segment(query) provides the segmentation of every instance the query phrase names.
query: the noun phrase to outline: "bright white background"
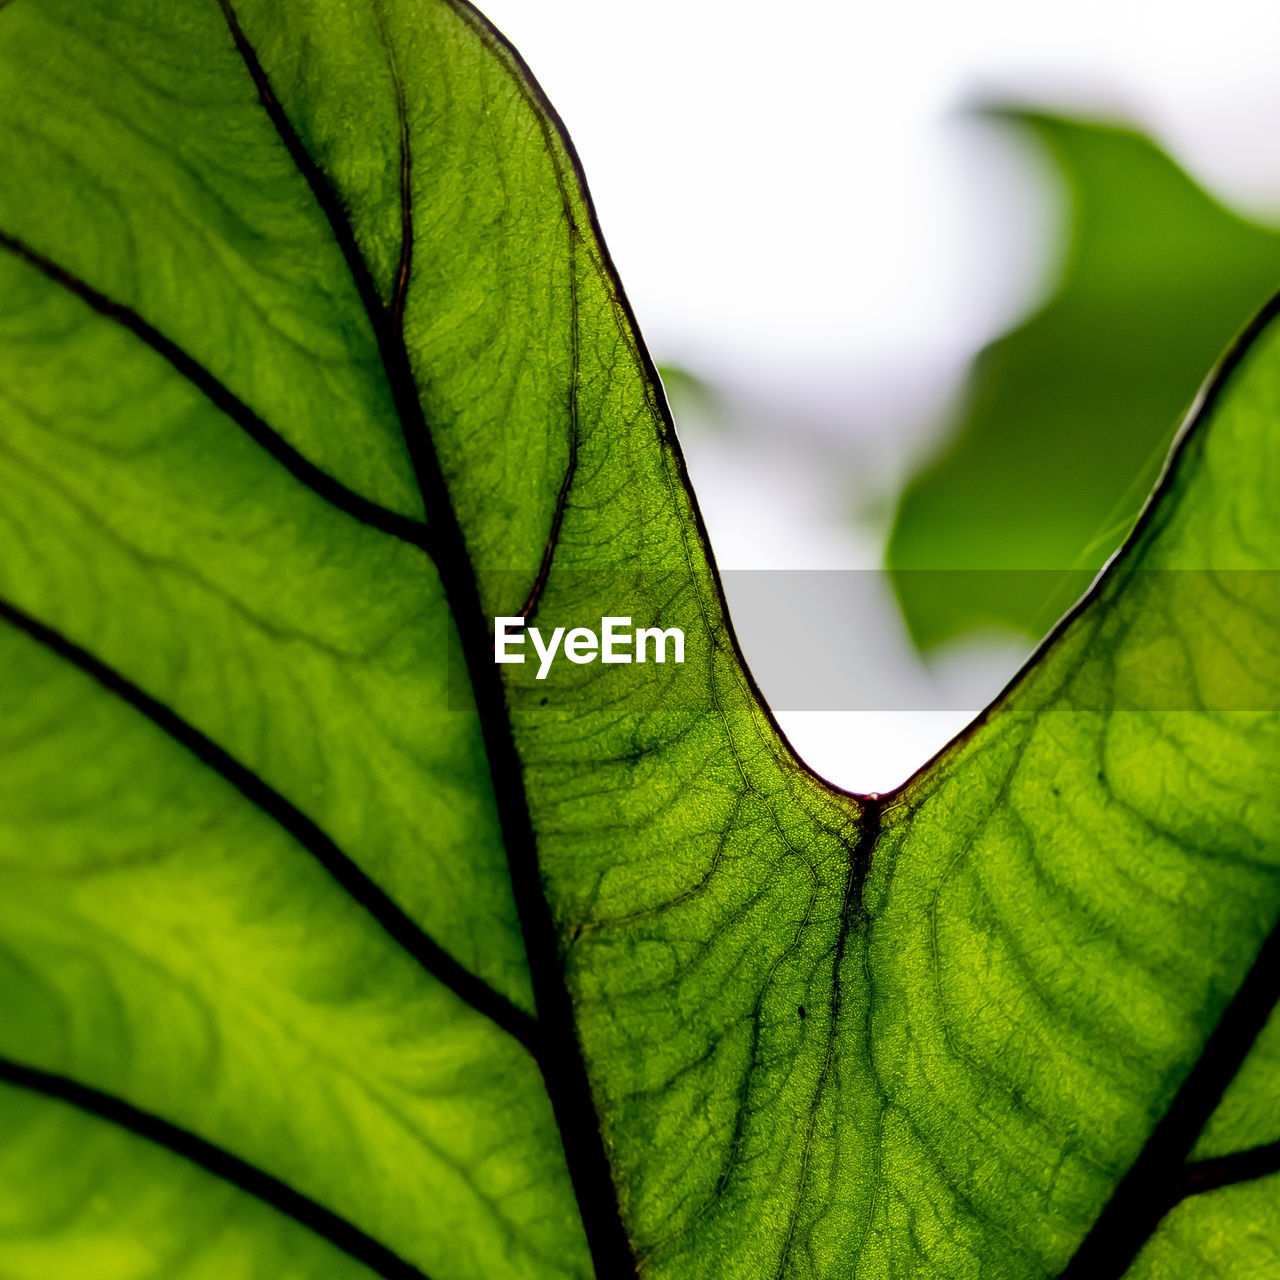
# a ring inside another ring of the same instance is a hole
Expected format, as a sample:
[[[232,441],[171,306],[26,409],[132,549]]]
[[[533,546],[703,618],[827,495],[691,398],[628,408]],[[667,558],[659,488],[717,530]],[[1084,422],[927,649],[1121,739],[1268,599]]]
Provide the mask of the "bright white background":
[[[1010,100],[1127,118],[1151,129],[1200,179],[1241,207],[1257,212],[1280,209],[1280,5],[1256,0],[1151,3],[1146,0],[929,0],[917,4],[835,0],[767,6],[704,0],[649,0],[644,6],[587,0],[480,0],[486,13],[521,50],[564,118],[582,156],[608,241],[656,359],[689,367],[720,389],[732,429],[714,429],[690,412],[678,424],[720,564],[726,569],[871,568],[880,562],[885,519],[900,478],[931,444],[972,352],[1038,300],[1052,279],[1062,195],[1034,159],[967,113],[979,101]],[[834,781],[859,790],[884,790],[901,781],[968,719],[962,712],[788,713],[779,716],[803,756]],[[928,670],[912,656],[888,595],[861,607],[856,659],[925,690],[962,672],[995,692],[1020,658],[1018,645],[978,644]],[[753,635],[744,625],[741,638],[750,661]]]

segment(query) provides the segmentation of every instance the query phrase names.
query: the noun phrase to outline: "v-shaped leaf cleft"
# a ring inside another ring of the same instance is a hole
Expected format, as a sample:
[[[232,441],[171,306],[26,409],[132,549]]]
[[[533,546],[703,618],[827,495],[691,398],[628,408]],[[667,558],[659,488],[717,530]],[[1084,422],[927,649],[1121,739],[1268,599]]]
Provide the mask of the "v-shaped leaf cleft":
[[[603,243],[563,126],[514,50],[463,0],[13,0],[0,10],[0,648],[0,1272],[15,1277],[531,1280],[542,1277],[972,1277],[1265,1275],[1279,1245],[1274,1126],[1280,627],[1276,520],[1280,342],[1270,308],[1246,331],[1209,385],[1136,532],[997,704],[903,788],[883,798],[848,795],[817,778],[791,753],[741,659],[661,387]],[[494,619],[533,616],[546,633],[614,617],[683,636],[683,662],[496,664]]]

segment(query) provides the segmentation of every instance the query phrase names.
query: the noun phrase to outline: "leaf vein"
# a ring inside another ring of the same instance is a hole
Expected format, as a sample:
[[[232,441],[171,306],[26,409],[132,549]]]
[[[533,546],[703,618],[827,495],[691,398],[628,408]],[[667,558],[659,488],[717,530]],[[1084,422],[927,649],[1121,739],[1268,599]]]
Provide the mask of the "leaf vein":
[[[53,283],[61,286],[103,317],[123,327],[158,354],[298,480],[330,504],[367,525],[431,553],[427,524],[393,511],[358,494],[305,457],[193,356],[158,330],[133,309],[102,294],[66,268],[9,233],[0,230],[0,247],[31,266]]]
[[[314,822],[254,772],[164,704],[155,699],[87,651],[1,598],[0,618],[73,665],[136,710],[237,789],[250,802],[291,835],[427,972],[450,988],[460,999],[512,1036],[537,1059],[541,1048],[537,1025],[531,1017],[467,969],[434,940]]]
[[[68,1077],[34,1068],[7,1058],[0,1058],[0,1081],[49,1097],[116,1125],[195,1164],[291,1218],[387,1280],[429,1280],[426,1274],[346,1219],[258,1167],[155,1114],[136,1107],[120,1097],[94,1089]]]
[[[231,0],[218,0],[236,49],[256,89],[263,108],[329,224],[372,325],[390,390],[436,542],[435,563],[454,619],[472,687],[486,751],[543,1035],[538,1061],[560,1131],[570,1174],[597,1274],[610,1277],[636,1274],[635,1255],[621,1218],[614,1183],[579,1044],[555,924],[543,893],[532,824],[504,693],[466,543],[425,418],[405,340],[376,287],[346,211],[330,179],[311,154],[274,91],[262,63],[242,27]],[[412,170],[407,154],[401,160],[401,179]],[[400,130],[401,147],[408,148],[407,130]]]

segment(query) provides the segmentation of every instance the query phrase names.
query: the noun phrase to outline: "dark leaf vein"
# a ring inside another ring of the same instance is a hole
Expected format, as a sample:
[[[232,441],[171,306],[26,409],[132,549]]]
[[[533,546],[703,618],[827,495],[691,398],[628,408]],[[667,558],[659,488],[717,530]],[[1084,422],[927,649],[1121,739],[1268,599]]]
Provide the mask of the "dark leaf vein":
[[[1187,1194],[1207,1189],[1209,1171],[1204,1162],[1186,1163],[1189,1154],[1280,999],[1280,928],[1277,924],[1261,948],[1249,972],[1209,1038],[1203,1052],[1062,1275],[1062,1280],[1119,1280],[1170,1209]],[[1243,1178],[1261,1176],[1242,1155],[1228,1170]],[[1264,1173],[1275,1170],[1275,1151],[1268,1166],[1264,1158],[1257,1165]],[[1189,1185],[1196,1176],[1206,1185]],[[1226,1160],[1208,1163],[1224,1167]]]
[[[170,364],[299,481],[336,508],[367,525],[429,552],[431,551],[426,523],[398,514],[358,494],[306,458],[205,367],[180,346],[160,332],[135,311],[97,291],[73,273],[11,234],[0,231],[0,247],[22,260],[56,284],[68,290],[97,313],[127,329]]]
[[[112,1095],[63,1076],[0,1057],[0,1081],[67,1103],[82,1111],[97,1116],[182,1157],[283,1213],[387,1280],[429,1280],[425,1273],[336,1213],[250,1163],[190,1132]]]
[[[0,618],[85,673],[105,689],[122,699],[217,773],[294,838],[421,966],[477,1011],[508,1032],[537,1058],[540,1040],[537,1025],[530,1016],[458,962],[401,909],[312,819],[305,815],[264,780],[164,704],[155,699],[92,654],[1,598]]]
[[[1225,1155],[1187,1163],[1171,1194],[1176,1203],[1190,1196],[1223,1188],[1241,1182],[1254,1180],[1280,1173],[1280,1140]]]
[[[340,197],[302,139],[276,95],[257,53],[246,35],[230,0],[218,0],[236,49],[251,78],[265,112],[329,224],[369,318],[434,536],[434,560],[453,616],[476,703],[528,960],[542,1038],[538,1060],[560,1132],[567,1164],[597,1274],[611,1278],[636,1274],[635,1256],[623,1224],[578,1039],[572,1005],[564,979],[558,934],[543,892],[532,822],[498,668],[492,661],[491,638],[465,541],[424,415],[403,334],[378,291]],[[400,114],[401,182],[411,173],[408,130]],[[397,111],[404,113],[404,100],[397,96]]]

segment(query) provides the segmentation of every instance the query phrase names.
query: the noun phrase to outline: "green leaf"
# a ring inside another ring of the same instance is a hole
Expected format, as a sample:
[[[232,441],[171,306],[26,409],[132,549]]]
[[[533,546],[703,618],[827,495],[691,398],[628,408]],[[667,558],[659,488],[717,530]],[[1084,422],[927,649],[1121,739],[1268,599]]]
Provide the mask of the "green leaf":
[[[1044,307],[979,353],[946,444],[910,481],[900,499],[887,552],[889,571],[914,642],[924,650],[974,630],[999,626],[1039,637],[1086,586],[1132,525],[1200,379],[1246,318],[1280,283],[1280,232],[1237,217],[1206,193],[1148,138],[1133,130],[1014,110],[993,114],[1008,129],[1027,136],[1048,156],[1070,194],[1068,241],[1056,290]]]
[[[493,1280],[544,1277],[1120,1276],[1233,1275],[1258,1274],[1280,1228],[1271,1149],[1276,1045],[1266,1023],[1277,993],[1280,532],[1273,517],[1280,443],[1280,329],[1266,312],[1223,367],[1124,553],[998,703],[912,782],[890,796],[851,796],[818,780],[790,753],[739,655],[658,380],[607,256],[562,126],[512,50],[462,1],[14,0],[0,12],[4,169],[0,213],[0,1271],[9,1277]],[[540,626],[598,626],[605,615],[685,631],[684,663],[497,665],[493,619],[522,613]]]

